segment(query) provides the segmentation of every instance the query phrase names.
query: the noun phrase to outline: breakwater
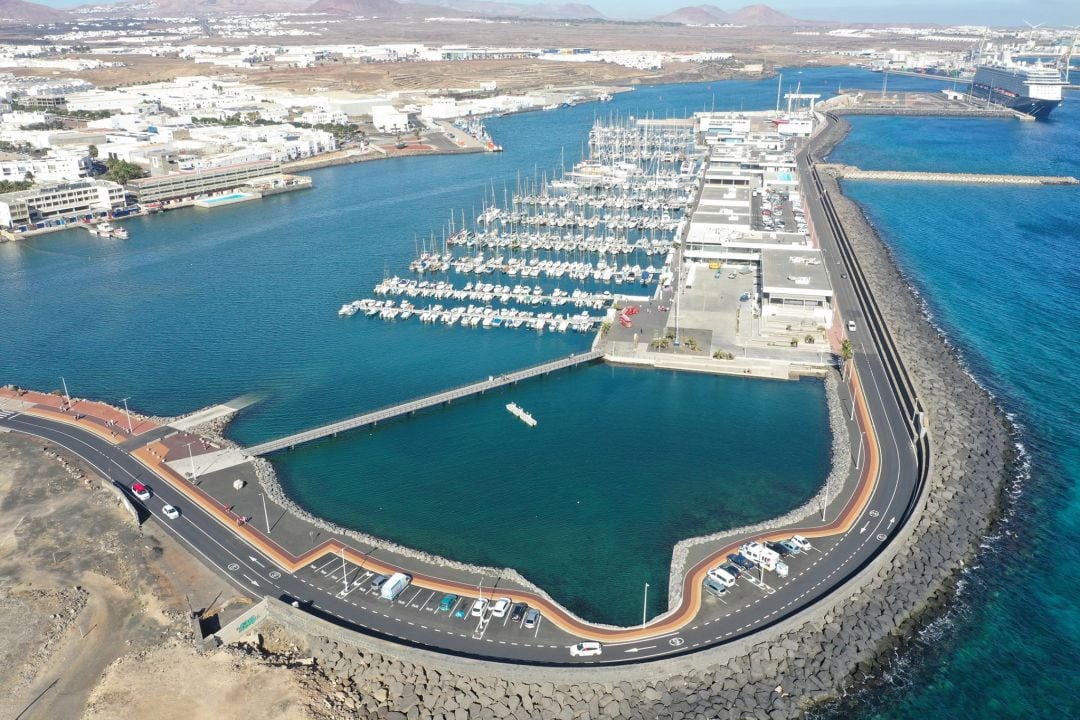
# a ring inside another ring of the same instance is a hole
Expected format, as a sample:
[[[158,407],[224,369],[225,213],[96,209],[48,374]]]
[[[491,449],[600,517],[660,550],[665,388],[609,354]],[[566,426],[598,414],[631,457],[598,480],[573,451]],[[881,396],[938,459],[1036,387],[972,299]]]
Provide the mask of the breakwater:
[[[1000,174],[966,173],[900,171],[888,170],[865,170],[851,165],[835,164],[818,164],[819,170],[839,179],[871,180],[901,182],[957,183],[966,184],[1013,185],[1080,185],[1080,180],[1071,176],[1051,176]]]
[[[996,511],[1010,458],[1010,439],[1007,425],[993,402],[957,362],[947,342],[930,325],[917,298],[857,206],[843,197],[834,178],[821,178],[858,258],[860,268],[876,298],[889,301],[878,308],[922,402],[934,439],[933,469],[914,515],[890,546],[855,578],[828,599],[752,637],[687,656],[640,665],[592,668],[586,676],[577,670],[536,667],[522,668],[442,655],[340,630],[310,616],[279,605],[270,618],[296,635],[299,646],[358,703],[357,711],[369,717],[664,717],[799,717],[812,703],[830,698],[852,683],[855,672],[872,670],[879,656],[916,627],[922,614],[940,607],[948,595],[955,573],[970,559]],[[813,152],[824,154],[843,138],[844,127],[834,121],[813,142]]]

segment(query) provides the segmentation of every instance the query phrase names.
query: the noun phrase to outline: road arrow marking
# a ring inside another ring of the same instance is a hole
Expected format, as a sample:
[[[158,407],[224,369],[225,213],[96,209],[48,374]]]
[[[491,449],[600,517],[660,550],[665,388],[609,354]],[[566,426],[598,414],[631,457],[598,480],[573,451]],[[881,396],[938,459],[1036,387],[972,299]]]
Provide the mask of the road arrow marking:
[[[860,534],[864,533],[868,527],[869,523],[869,521],[867,521],[859,530]]]
[[[644,650],[653,649],[657,646],[647,646],[645,647],[636,647],[628,649],[624,652],[629,653],[636,653]]]
[[[259,560],[254,557],[249,555],[249,559],[253,562],[263,567],[266,567]]]
[[[896,519],[894,516],[893,518],[891,518],[888,525],[888,529],[892,529],[891,528],[894,523]]]
[[[242,576],[258,588],[259,584],[259,583],[245,574]]]

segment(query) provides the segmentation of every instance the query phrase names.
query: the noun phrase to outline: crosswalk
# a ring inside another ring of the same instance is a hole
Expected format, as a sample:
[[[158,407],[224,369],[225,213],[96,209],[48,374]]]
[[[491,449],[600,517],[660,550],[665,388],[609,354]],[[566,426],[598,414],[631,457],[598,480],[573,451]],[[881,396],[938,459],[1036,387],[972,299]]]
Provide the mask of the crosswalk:
[[[0,420],[9,419],[15,417],[21,413],[15,410],[10,410],[0,409]]]

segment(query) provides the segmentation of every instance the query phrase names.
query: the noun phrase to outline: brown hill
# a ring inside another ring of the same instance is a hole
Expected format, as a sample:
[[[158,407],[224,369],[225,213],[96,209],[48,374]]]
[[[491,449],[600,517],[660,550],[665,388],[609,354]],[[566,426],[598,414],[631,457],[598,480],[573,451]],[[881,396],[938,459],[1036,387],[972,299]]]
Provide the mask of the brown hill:
[[[775,10],[766,5],[757,4],[744,7],[730,14],[730,21],[735,24],[753,26],[774,26],[791,25],[798,22],[795,18]]]
[[[661,22],[671,22],[692,25],[703,25],[728,23],[747,26],[779,26],[795,24],[799,21],[766,5],[758,4],[744,7],[729,13],[713,5],[688,6],[654,19]]]
[[[702,5],[681,8],[662,16],[656,17],[656,21],[677,23],[691,25],[700,25],[721,24],[729,21],[727,13],[719,8],[711,5]]]
[[[10,23],[31,24],[61,22],[69,19],[68,14],[63,11],[43,5],[22,0],[0,0],[0,23]]]
[[[555,4],[551,3],[526,3],[504,2],[493,0],[436,0],[427,4],[451,9],[468,16],[491,17],[513,17],[531,19],[549,19],[560,20],[583,19],[604,19],[604,15],[589,5],[576,3]]]

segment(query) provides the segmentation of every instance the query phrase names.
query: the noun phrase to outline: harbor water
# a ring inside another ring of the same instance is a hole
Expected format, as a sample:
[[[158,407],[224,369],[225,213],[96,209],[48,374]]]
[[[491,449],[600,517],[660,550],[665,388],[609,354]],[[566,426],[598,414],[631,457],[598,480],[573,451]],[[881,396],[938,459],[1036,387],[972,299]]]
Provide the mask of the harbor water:
[[[1080,278],[1076,256],[1080,227],[1080,195],[1075,187],[1007,188],[847,181],[843,191],[862,205],[927,304],[931,315],[963,357],[972,374],[993,393],[1018,426],[1022,465],[1007,497],[1006,520],[993,537],[986,538],[978,565],[963,574],[958,598],[941,619],[919,635],[914,650],[897,657],[873,685],[819,716],[830,718],[1080,718],[1080,698],[1074,677],[1080,668],[1080,561],[1071,549],[1080,535],[1080,427],[1075,410],[1080,400],[1074,356],[1080,330],[1075,309],[1080,302]],[[1073,91],[1047,122],[871,117],[852,118],[853,133],[830,159],[871,168],[1080,176],[1080,97]]]
[[[175,414],[253,391],[264,395],[229,431],[238,442],[250,443],[585,348],[590,338],[572,334],[469,330],[336,316],[340,303],[366,295],[387,274],[405,275],[418,238],[427,238],[453,212],[479,213],[484,196],[577,159],[594,116],[612,113],[667,116],[700,109],[764,109],[776,103],[776,80],[640,88],[605,104],[493,119],[487,125],[505,154],[388,161],[312,172],[317,188],[204,212],[188,210],[125,222],[130,241],[101,240],[75,230],[0,248],[0,380],[50,390],[65,376],[73,393],[115,402],[125,397],[146,413]],[[828,434],[820,384],[767,382],[596,367],[572,371],[405,421],[273,457],[287,489],[311,510],[345,524],[464,560],[514,565],[588,619],[636,622],[643,583],[664,587],[674,539],[775,515],[812,496],[825,473]],[[1015,417],[1030,466],[1009,506],[1009,520],[965,579],[953,609],[892,665],[883,681],[826,712],[836,718],[987,718],[1080,716],[1072,679],[1080,663],[1079,563],[1068,549],[1080,530],[1080,431],[1072,408],[1080,401],[1071,354],[1080,290],[1074,255],[1080,214],[1075,188],[947,187],[847,183],[844,188],[866,208],[972,371]],[[1080,116],[1073,93],[1048,123],[856,117],[855,132],[832,159],[870,168],[1080,175]],[[784,88],[828,94],[837,87],[880,87],[880,76],[849,68],[785,72]],[[889,89],[934,89],[943,83],[890,76]],[[538,419],[529,429],[504,409],[514,401]],[[662,593],[650,591],[650,612],[663,610]],[[775,437],[807,439],[777,447]]]

